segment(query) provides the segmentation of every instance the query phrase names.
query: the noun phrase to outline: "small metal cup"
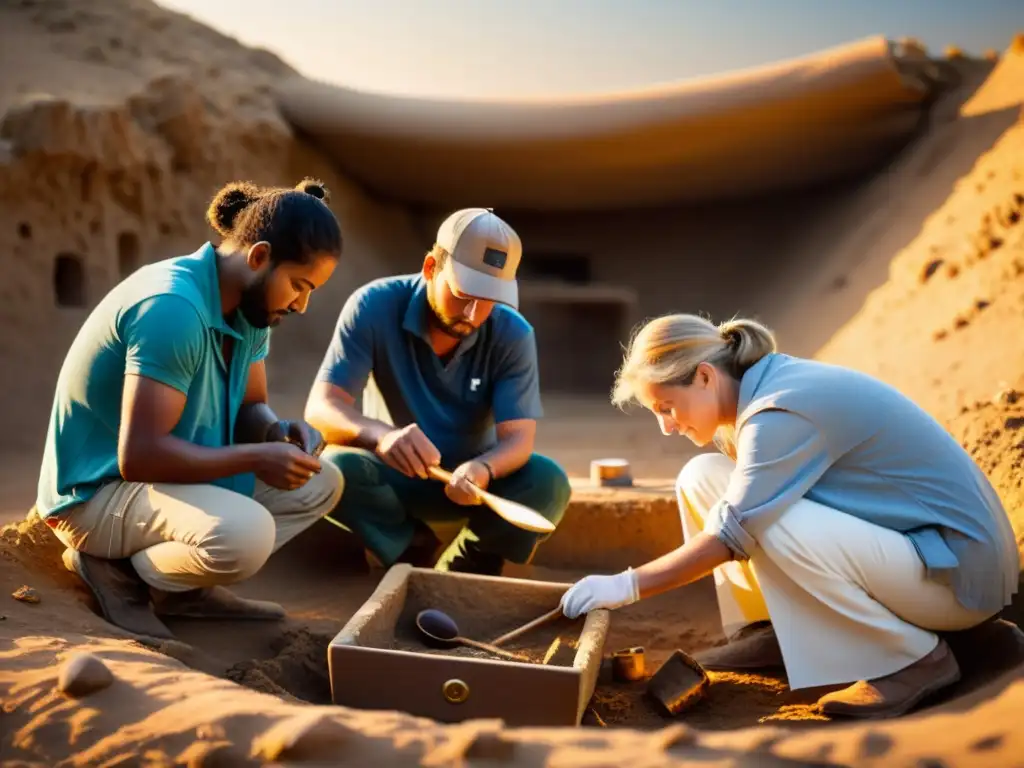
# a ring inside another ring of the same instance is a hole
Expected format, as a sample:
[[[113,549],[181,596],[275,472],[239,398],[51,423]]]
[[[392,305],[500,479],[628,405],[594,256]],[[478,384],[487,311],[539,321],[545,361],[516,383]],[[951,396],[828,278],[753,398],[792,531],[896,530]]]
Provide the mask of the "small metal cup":
[[[614,652],[612,656],[612,672],[615,679],[622,682],[640,680],[645,677],[645,653],[643,647],[636,646]]]

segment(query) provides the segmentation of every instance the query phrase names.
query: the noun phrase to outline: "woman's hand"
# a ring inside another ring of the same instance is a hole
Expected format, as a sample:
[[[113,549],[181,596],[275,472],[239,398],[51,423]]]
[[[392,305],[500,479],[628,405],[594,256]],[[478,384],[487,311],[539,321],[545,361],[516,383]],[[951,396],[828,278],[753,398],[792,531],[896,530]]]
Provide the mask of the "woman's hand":
[[[696,580],[711,572],[714,568],[730,559],[730,549],[713,536],[702,532],[682,546],[636,569],[629,568],[615,575],[590,575],[577,582],[564,593],[560,605],[565,616],[574,619],[580,615],[599,608],[614,609],[684,585]]]
[[[590,575],[577,582],[564,593],[560,605],[565,616],[572,619],[596,609],[615,609],[636,602],[640,597],[635,573],[631,567],[616,575]]]

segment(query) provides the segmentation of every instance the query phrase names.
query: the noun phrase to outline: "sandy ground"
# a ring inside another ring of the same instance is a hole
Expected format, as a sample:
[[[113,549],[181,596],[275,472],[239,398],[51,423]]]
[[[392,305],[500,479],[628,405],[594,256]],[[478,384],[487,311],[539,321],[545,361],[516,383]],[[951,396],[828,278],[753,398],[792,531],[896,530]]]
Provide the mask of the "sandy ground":
[[[26,585],[37,591],[39,604],[5,600],[0,628],[0,690],[3,694],[5,732],[13,735],[0,746],[0,757],[51,764],[66,746],[78,753],[73,764],[98,764],[144,753],[156,764],[168,764],[199,756],[244,762],[271,726],[303,712],[316,712],[346,727],[339,744],[331,740],[308,749],[348,761],[372,754],[390,764],[434,764],[430,755],[466,733],[465,726],[437,726],[400,715],[352,711],[328,706],[330,698],[325,659],[328,640],[373,590],[379,576],[337,558],[338,543],[324,530],[302,536],[275,557],[263,572],[240,588],[240,593],[284,601],[291,617],[283,623],[235,625],[181,620],[170,623],[180,641],[145,646],[108,626],[94,614],[84,589],[57,565],[59,547],[45,526],[24,524],[7,528],[0,543],[0,581],[5,588]],[[808,758],[820,747],[804,748],[797,735],[825,721],[812,707],[818,692],[788,692],[784,679],[757,675],[713,674],[709,695],[681,718],[664,718],[641,694],[642,683],[621,686],[601,680],[582,730],[515,729],[498,738],[528,741],[512,764],[540,765],[544,755],[561,765],[615,765],[614,760],[646,753],[651,765],[667,765],[702,752],[705,740],[723,760],[735,749],[772,740],[772,751]],[[643,644],[653,670],[677,647],[692,651],[720,641],[714,619],[713,593],[705,582],[615,613],[606,650]],[[983,692],[1019,695],[1003,673],[1024,655],[1017,637],[1004,632],[973,640],[963,681],[945,697],[905,722],[906,727],[961,711],[973,718],[978,712],[964,703]],[[61,664],[83,649],[103,660],[115,676],[114,685],[80,700],[54,689]],[[870,742],[870,751],[931,751],[928,743],[912,748],[891,723],[872,726],[870,739],[846,725],[827,731],[831,748],[856,756],[866,748],[856,741]],[[989,717],[981,730],[965,727],[938,752],[946,760],[980,741],[1012,748],[1014,737]],[[700,729],[664,752],[651,747],[681,723]],[[572,579],[578,573],[532,569],[515,574],[550,580]],[[717,730],[735,734],[738,742],[715,742]],[[635,728],[652,735],[645,737],[615,727]],[[489,737],[476,749],[495,749]],[[457,765],[457,755],[437,764]],[[315,581],[332,588],[309,590]]]
[[[814,695],[791,693],[781,678],[716,674],[708,697],[685,716],[671,721],[658,716],[635,690],[601,684],[584,729],[505,729],[493,721],[444,726],[393,712],[365,712],[328,706],[325,644],[371,593],[381,574],[367,570],[358,550],[331,527],[318,526],[292,543],[238,591],[284,603],[290,615],[282,624],[242,626],[180,621],[171,625],[181,641],[150,647],[98,619],[79,583],[59,566],[58,545],[45,527],[12,523],[0,535],[0,761],[35,765],[169,764],[239,764],[317,760],[356,765],[662,766],[697,760],[713,765],[821,764],[991,766],[1013,764],[1024,751],[1019,721],[1024,702],[1020,641],[1010,626],[999,626],[986,635],[952,638],[965,674],[961,684],[910,717],[869,725],[825,723],[810,704]],[[1024,55],[1017,53],[999,65],[976,94],[864,192],[856,211],[830,224],[830,237],[792,269],[810,276],[778,294],[779,307],[761,316],[793,330],[790,338],[806,347],[837,314],[861,307],[838,332],[811,345],[821,358],[867,370],[903,388],[949,426],[994,481],[1019,532],[1024,536],[1024,401],[1017,392],[1024,390],[1024,227],[1020,223],[1024,189],[1024,126],[1017,120],[1024,91]],[[178,58],[185,71],[201,60],[224,76],[225,107],[243,90],[235,44],[211,33],[199,37],[148,3],[131,0],[121,20],[54,0],[19,4],[39,16],[30,27],[22,17],[3,15],[0,62],[32,63],[33,81],[18,88],[5,81],[0,91],[3,106],[40,87],[98,103],[138,76],[131,63],[144,59],[140,41],[150,38],[163,61]],[[617,415],[603,402],[551,400],[538,446],[579,476],[607,449],[631,460],[646,476],[672,477],[694,450],[684,442],[660,436],[651,417]],[[711,587],[706,581],[614,613],[606,651],[641,643],[653,669],[677,647],[691,652],[721,642]],[[34,494],[38,440],[31,438],[17,451],[0,454],[0,522],[21,520]],[[112,684],[84,697],[61,692],[59,676],[67,660],[84,649],[96,655],[114,675]],[[83,59],[78,81],[48,77],[50,59],[70,51]],[[513,567],[507,575],[569,582],[582,572]],[[281,410],[288,415],[301,407],[301,394],[282,392]],[[243,53],[266,74],[282,66],[258,53]],[[7,597],[24,585],[36,590],[38,604]],[[258,99],[247,104],[242,94],[236,108],[257,114],[267,106]],[[899,190],[898,206],[888,207],[877,186]],[[48,29],[44,46],[34,36],[42,23]],[[26,406],[37,390],[16,392]],[[888,280],[878,278],[879,265],[887,265]],[[1005,615],[1021,620],[1017,606]]]

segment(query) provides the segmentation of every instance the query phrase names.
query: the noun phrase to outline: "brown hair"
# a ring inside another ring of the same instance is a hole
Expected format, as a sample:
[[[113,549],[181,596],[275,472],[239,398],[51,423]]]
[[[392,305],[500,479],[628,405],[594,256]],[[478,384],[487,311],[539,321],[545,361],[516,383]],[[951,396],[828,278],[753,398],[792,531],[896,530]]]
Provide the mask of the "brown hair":
[[[207,221],[226,241],[243,248],[262,241],[269,242],[271,263],[286,261],[305,263],[312,253],[326,252],[340,256],[342,248],[342,236],[339,223],[327,205],[329,192],[318,179],[305,178],[293,189],[272,187],[262,188],[248,182],[233,182],[226,185],[213,197],[207,212]]]
[[[693,381],[698,365],[703,362],[709,363],[738,381],[753,364],[777,350],[776,338],[768,328],[756,321],[748,319],[733,319],[717,325],[702,317],[689,314],[668,314],[649,321],[634,334],[625,352],[623,364],[617,372],[611,401],[620,408],[635,398],[637,383],[688,385]],[[731,428],[720,428],[715,441],[724,452],[735,457],[735,447]]]

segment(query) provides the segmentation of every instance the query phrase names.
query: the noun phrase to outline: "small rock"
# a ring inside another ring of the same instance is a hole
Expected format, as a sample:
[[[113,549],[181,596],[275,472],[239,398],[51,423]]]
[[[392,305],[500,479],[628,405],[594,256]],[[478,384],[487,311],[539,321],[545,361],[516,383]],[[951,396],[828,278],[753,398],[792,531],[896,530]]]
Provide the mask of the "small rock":
[[[81,652],[70,657],[62,666],[58,679],[57,688],[62,692],[73,697],[82,697],[103,689],[109,686],[114,681],[114,676],[101,659],[90,653]]]
[[[925,265],[921,275],[920,282],[924,283],[933,276],[938,269],[944,264],[944,260],[940,258],[932,260]]]
[[[349,729],[339,722],[320,712],[310,711],[280,721],[254,740],[252,747],[252,757],[268,762],[291,761],[337,757],[336,749],[344,745],[351,735]]]
[[[23,602],[36,604],[40,602],[40,597],[35,589],[24,584],[12,593],[12,597],[15,599]]]
[[[996,404],[1003,405],[1012,405],[1017,404],[1021,397],[1021,392],[1011,388],[1000,390],[993,399]]]

